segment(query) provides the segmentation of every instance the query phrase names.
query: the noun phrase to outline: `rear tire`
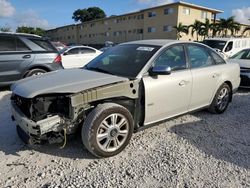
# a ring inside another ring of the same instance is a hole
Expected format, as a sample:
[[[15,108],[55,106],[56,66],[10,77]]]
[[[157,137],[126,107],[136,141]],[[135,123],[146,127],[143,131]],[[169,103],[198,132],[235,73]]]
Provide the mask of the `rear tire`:
[[[46,70],[40,69],[33,69],[29,71],[25,76],[25,79],[27,77],[38,76],[43,74],[47,72]]]
[[[87,117],[83,125],[82,130],[82,139],[83,143],[88,150],[90,152],[94,155],[98,157],[110,157],[116,155],[122,151],[126,147],[130,140],[133,132],[134,126],[133,119],[131,113],[127,109],[120,105],[113,103],[108,103],[104,104],[99,104]]]
[[[229,104],[232,97],[232,91],[229,85],[225,83],[218,89],[218,90],[213,100],[213,101],[208,109],[211,113],[218,114],[224,113],[227,108]]]

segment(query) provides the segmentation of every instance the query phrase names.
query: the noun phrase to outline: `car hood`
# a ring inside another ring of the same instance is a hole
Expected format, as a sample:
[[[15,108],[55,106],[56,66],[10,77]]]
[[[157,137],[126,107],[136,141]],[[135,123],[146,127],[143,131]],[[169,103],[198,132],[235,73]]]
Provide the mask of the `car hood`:
[[[246,68],[250,68],[250,60],[246,60],[236,59],[229,59],[228,62],[233,63],[238,63],[241,68],[243,67]]]
[[[108,74],[93,71],[82,69],[70,69],[66,70],[63,70],[47,73],[43,75],[35,77],[30,77],[19,81],[10,87],[14,94],[16,94],[25,98],[32,98],[36,96],[44,94],[63,93],[75,93],[89,89],[118,82],[128,81],[128,78],[120,77]]]

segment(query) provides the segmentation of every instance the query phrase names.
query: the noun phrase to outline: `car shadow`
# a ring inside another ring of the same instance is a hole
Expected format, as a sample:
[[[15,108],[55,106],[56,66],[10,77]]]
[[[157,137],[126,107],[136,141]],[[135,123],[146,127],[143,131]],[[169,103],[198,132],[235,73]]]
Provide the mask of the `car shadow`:
[[[173,126],[168,129],[168,131],[177,135],[181,138],[187,141],[194,146],[207,155],[223,161],[225,161],[246,169],[250,169],[250,133],[249,114],[250,110],[246,106],[244,110],[240,110],[244,104],[245,105],[250,106],[242,101],[239,101],[245,97],[248,101],[250,96],[242,96],[237,96],[235,100],[238,100],[238,104],[232,103],[228,109],[224,114],[217,115],[213,114],[211,115],[205,111],[197,112],[191,115],[196,117],[199,121],[179,124]]]

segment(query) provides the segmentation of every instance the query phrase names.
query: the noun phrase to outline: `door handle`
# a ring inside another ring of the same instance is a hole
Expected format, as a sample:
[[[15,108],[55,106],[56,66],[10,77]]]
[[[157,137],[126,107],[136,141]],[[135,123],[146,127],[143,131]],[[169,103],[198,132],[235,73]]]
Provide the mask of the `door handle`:
[[[182,80],[179,84],[179,86],[184,86],[188,84],[189,82],[190,81]]]
[[[26,59],[32,58],[31,57],[31,55],[25,55],[21,58]]]
[[[211,76],[214,78],[216,78],[220,76],[220,74],[219,73],[215,73]]]

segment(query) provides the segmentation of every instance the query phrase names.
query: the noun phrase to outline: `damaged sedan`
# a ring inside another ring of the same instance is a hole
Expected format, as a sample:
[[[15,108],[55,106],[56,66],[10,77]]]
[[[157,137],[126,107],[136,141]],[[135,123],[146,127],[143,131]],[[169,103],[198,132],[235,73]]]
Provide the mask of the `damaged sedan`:
[[[232,100],[233,93],[237,90],[240,82],[240,70],[238,64],[228,64],[212,49],[202,44],[169,40],[143,40],[118,45],[108,50],[93,60],[82,69],[76,69],[64,70],[22,80],[12,86],[13,93],[11,98],[13,118],[16,122],[18,135],[28,144],[34,144],[66,142],[67,136],[81,130],[83,144],[92,154],[98,157],[109,157],[120,153],[128,144],[133,132],[176,116],[201,109],[207,108],[210,112],[219,114],[224,112]]]

